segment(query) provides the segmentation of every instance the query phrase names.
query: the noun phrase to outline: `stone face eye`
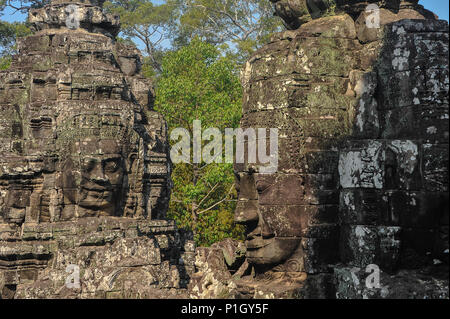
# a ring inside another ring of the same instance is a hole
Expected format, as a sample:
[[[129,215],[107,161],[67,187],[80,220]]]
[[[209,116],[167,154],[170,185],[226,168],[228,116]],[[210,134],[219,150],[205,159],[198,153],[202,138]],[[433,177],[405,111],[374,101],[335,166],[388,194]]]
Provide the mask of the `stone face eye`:
[[[82,168],[84,172],[90,172],[94,169],[97,164],[97,161],[94,159],[89,159],[85,161]]]
[[[270,186],[267,182],[263,181],[258,181],[256,184],[256,188],[259,194],[260,193],[264,191]]]
[[[111,160],[106,162],[104,168],[105,172],[109,172],[111,173],[115,172],[119,169],[120,165],[120,160],[116,159],[118,160]]]

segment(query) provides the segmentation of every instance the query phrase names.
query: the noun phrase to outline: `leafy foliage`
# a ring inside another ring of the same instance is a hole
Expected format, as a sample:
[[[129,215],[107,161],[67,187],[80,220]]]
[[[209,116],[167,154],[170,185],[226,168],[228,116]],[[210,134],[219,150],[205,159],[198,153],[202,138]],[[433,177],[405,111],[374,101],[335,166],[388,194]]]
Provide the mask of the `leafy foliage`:
[[[15,45],[17,37],[23,37],[31,33],[31,30],[27,27],[25,23],[21,23],[17,22],[11,23],[0,21],[0,54],[3,55],[8,54],[12,54],[15,50]]]
[[[138,42],[140,47],[144,49],[149,67],[155,69],[149,74],[159,74],[161,70],[162,57],[165,50],[172,48],[180,48],[188,44],[196,36],[209,43],[221,45],[221,52],[236,60],[241,65],[255,49],[263,43],[267,42],[268,37],[275,32],[280,30],[282,25],[280,19],[274,17],[272,5],[269,0],[167,0],[160,4],[155,4],[156,1],[146,0],[109,0],[105,5],[106,10],[121,16],[123,36]]]
[[[51,0],[0,0],[0,10],[4,10],[5,7],[10,7],[10,8],[24,13],[28,11],[30,9],[40,8],[50,3]]]
[[[193,120],[201,120],[203,128],[215,127],[221,130],[237,127],[240,119],[242,91],[238,78],[234,73],[235,65],[229,58],[223,57],[215,46],[194,38],[190,44],[177,51],[168,53],[163,59],[162,72],[156,94],[156,109],[162,113],[168,121],[170,130],[180,127],[187,129],[193,135]],[[196,241],[198,245],[209,245],[226,237],[242,238],[242,228],[233,224],[233,217],[236,195],[233,185],[233,169],[231,164],[182,164],[175,165],[172,175],[174,186],[169,212],[169,216],[175,219],[180,226],[194,231]]]
[[[12,55],[15,53],[16,47],[16,39],[27,35],[31,33],[31,30],[24,23],[20,23],[16,22],[15,23],[11,23],[0,21],[0,70],[4,70],[9,68],[12,59]]]
[[[121,19],[122,34],[127,38],[137,41],[142,45],[148,58],[146,62],[150,66],[157,72],[161,72],[161,51],[163,51],[162,43],[170,37],[170,27],[176,19],[177,7],[173,0],[168,0],[165,4],[157,5],[148,0],[111,0],[105,3],[105,9],[109,12],[120,15]]]
[[[233,56],[241,63],[260,45],[266,42],[268,37],[275,32],[281,30],[281,21],[273,15],[273,8],[271,2],[267,0],[182,0],[180,5],[181,7],[180,25],[177,29],[178,41],[182,43],[185,38],[189,39],[197,35],[208,42],[216,44],[226,44],[226,51]]]
[[[11,57],[7,56],[8,57],[0,57],[0,70],[5,70],[9,68],[11,63]]]

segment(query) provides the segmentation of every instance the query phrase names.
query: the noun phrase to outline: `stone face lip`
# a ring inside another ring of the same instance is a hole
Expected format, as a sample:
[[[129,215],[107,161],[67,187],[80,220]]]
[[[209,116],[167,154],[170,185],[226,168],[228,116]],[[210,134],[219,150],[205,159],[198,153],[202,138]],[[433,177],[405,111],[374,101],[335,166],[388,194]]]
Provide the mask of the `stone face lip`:
[[[76,29],[81,28],[93,33],[101,33],[115,39],[120,30],[120,24],[119,17],[109,14],[105,14],[102,9],[104,1],[84,1],[54,0],[51,4],[39,9],[30,10],[28,19],[34,31],[38,31],[46,29],[56,29],[63,28]]]
[[[369,5],[376,5],[378,8],[392,11],[393,13],[397,13],[402,10],[411,9],[418,11],[428,19],[435,19],[435,15],[418,4],[418,0],[410,0],[406,1],[396,0],[381,1],[377,0],[293,0],[271,0],[274,4],[275,14],[282,18],[286,27],[291,30],[297,29],[303,24],[310,21],[325,16],[346,13],[355,19],[363,12],[370,9]]]

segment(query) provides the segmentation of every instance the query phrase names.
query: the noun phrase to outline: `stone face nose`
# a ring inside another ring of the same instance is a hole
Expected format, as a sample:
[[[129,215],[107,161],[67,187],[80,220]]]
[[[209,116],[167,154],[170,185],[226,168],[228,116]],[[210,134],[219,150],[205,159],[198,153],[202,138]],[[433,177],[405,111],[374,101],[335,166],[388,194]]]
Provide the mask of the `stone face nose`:
[[[259,217],[258,216],[258,212],[257,201],[255,200],[239,200],[236,207],[235,214],[235,222],[241,224],[247,224],[249,223],[258,221]]]
[[[108,181],[108,179],[105,173],[101,162],[99,162],[92,171],[91,174],[90,179],[95,182],[101,184],[102,184]]]

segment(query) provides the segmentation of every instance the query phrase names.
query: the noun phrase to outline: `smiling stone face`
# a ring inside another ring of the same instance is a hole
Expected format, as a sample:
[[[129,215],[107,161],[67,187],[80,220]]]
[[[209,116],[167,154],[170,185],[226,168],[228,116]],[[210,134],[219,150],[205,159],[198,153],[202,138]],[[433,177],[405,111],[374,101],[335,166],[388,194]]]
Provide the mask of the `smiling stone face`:
[[[81,170],[82,174],[82,178],[80,186],[80,195],[78,199],[79,205],[83,207],[100,208],[108,208],[120,191],[123,185],[123,178],[124,174],[123,159],[120,154],[112,154],[110,155],[94,157],[94,156],[84,158]]]
[[[159,219],[165,218],[170,194],[170,165],[166,123],[162,116],[152,110],[154,97],[152,82],[140,76],[141,54],[134,49],[115,42],[110,32],[115,30],[91,15],[86,15],[80,26],[86,30],[69,30],[52,17],[72,2],[53,1],[53,5],[30,12],[30,21],[37,33],[18,41],[18,48],[22,60],[12,64],[10,70],[0,72],[0,192],[1,215],[3,219],[19,224],[25,222],[54,222],[71,220],[81,217],[112,216]],[[101,8],[76,3],[83,12],[101,12]],[[24,65],[30,68],[30,72],[19,72]],[[15,196],[26,200],[12,200]],[[92,5],[103,1],[90,1]],[[105,21],[112,17],[105,15]]]
[[[239,192],[239,197],[235,217],[236,222],[246,226],[246,236],[247,258],[250,263],[259,267],[273,266],[287,261],[289,257],[293,258],[299,247],[301,240],[302,227],[299,219],[298,204],[301,199],[296,195],[302,193],[301,179],[294,175],[290,176],[279,174],[268,175],[250,172],[239,172],[236,177],[236,187]],[[294,272],[302,269],[295,269]]]
[[[125,166],[125,161],[122,154],[107,154],[105,155],[91,154],[83,157],[75,169],[74,159],[68,159],[65,164],[65,169],[63,172],[63,184],[62,186],[64,195],[69,202],[84,209],[86,216],[93,215],[110,215],[115,216],[119,207],[121,195],[124,187]]]
[[[74,214],[79,217],[96,216],[116,216],[120,213],[125,190],[128,182],[126,165],[131,154],[130,144],[132,144],[132,137],[128,135],[126,123],[122,120],[127,118],[127,111],[123,114],[115,113],[97,114],[79,114],[70,117],[64,122],[59,136],[61,148],[67,149],[68,154],[61,157],[61,174],[60,182],[66,206],[63,219],[71,218]],[[72,127],[68,128],[68,122]]]

